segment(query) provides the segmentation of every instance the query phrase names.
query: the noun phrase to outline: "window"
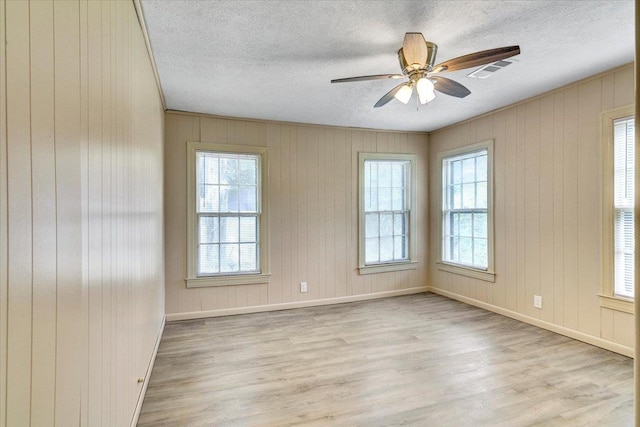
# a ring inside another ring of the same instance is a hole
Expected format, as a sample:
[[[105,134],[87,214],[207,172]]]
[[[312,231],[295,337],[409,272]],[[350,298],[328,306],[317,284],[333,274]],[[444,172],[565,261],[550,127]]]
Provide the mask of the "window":
[[[605,246],[603,252],[605,259],[601,303],[610,308],[629,312],[633,312],[632,300],[634,296],[634,247],[635,157],[635,125],[632,106],[603,113],[603,128],[604,153],[603,158],[604,184],[604,236],[603,241]]]
[[[614,295],[633,298],[634,294],[634,212],[635,146],[634,117],[629,117],[615,120],[613,124],[614,130]]]
[[[264,147],[231,147],[211,144],[189,143],[189,173],[191,177],[189,192],[189,276],[187,280],[187,287],[230,285],[235,284],[266,283],[266,225],[264,203],[264,173],[266,154]]]
[[[441,154],[442,180],[441,261],[438,268],[449,271],[468,275],[485,280],[493,281],[492,230],[491,158],[492,148],[492,141],[487,141]]]
[[[416,230],[415,219],[415,155],[402,154],[360,153],[360,166],[359,170],[360,186],[360,226],[359,269],[361,274],[365,274],[413,268],[417,267],[415,239]]]

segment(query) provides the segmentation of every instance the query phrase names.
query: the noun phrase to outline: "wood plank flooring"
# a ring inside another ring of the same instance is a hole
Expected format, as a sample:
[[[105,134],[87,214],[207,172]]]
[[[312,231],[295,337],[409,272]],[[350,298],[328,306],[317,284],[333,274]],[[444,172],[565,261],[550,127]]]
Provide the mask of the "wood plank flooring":
[[[193,426],[226,425],[232,426],[335,425],[384,426],[390,425],[457,426],[497,425],[502,426],[631,426],[633,421],[633,371],[631,359],[575,340],[433,294],[413,295],[355,303],[170,323],[166,326],[137,426]]]

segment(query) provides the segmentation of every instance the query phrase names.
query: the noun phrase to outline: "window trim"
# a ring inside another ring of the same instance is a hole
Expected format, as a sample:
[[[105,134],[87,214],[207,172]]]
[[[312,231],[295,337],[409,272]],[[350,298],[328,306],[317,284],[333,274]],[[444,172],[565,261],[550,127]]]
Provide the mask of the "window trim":
[[[417,178],[417,158],[416,154],[406,153],[381,153],[359,152],[358,185],[358,250],[359,258],[358,269],[360,275],[415,269],[417,268],[417,200],[416,196]],[[365,223],[364,200],[364,164],[366,160],[386,160],[390,161],[399,160],[409,162],[411,171],[409,179],[409,188],[408,207],[409,215],[409,241],[408,245],[409,255],[407,261],[395,262],[387,262],[367,265],[365,262]]]
[[[267,184],[268,172],[267,147],[253,146],[245,146],[187,141],[187,276],[185,280],[187,288],[218,286],[226,286],[269,283],[270,276],[268,252],[268,197]],[[260,191],[258,195],[260,208],[259,225],[259,245],[260,273],[235,273],[226,275],[206,276],[197,276],[197,266],[198,240],[197,235],[198,229],[196,203],[197,182],[196,155],[199,151],[233,154],[252,154],[260,157],[260,166],[259,183]]]
[[[614,207],[614,135],[613,126],[615,120],[635,115],[635,105],[628,106],[601,112],[601,130],[603,171],[602,175],[603,209],[602,215],[603,219],[602,236],[603,272],[599,297],[601,307],[628,313],[634,313],[634,299],[621,296],[615,294],[614,275],[615,271],[614,260]]]
[[[490,282],[495,282],[494,259],[494,202],[493,195],[494,179],[493,168],[494,156],[493,151],[494,139],[488,139],[456,148],[437,153],[437,161],[439,165],[439,170],[436,178],[439,191],[439,196],[436,203],[438,208],[439,216],[438,227],[438,256],[435,267],[439,270]],[[488,257],[488,265],[486,270],[443,260],[443,223],[444,219],[443,214],[444,180],[443,176],[444,170],[444,161],[448,158],[475,152],[482,150],[487,150],[487,217]]]

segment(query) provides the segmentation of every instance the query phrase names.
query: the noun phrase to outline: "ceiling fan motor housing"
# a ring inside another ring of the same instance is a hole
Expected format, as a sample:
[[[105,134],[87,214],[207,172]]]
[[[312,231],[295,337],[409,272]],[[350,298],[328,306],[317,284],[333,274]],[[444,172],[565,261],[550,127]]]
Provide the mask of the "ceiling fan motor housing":
[[[403,48],[398,49],[398,58],[400,66],[404,75],[409,75],[413,72],[420,70],[428,72],[432,71],[435,61],[437,50],[437,45],[434,43],[428,41],[424,41],[427,47],[427,60],[425,64],[420,64],[420,68],[416,68],[413,64],[408,64],[404,56]]]

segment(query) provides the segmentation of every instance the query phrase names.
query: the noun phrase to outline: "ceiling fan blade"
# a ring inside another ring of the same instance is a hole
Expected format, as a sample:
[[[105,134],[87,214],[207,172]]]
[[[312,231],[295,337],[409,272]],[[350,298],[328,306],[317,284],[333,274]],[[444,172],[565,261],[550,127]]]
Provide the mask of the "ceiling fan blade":
[[[403,82],[392,89],[381,98],[374,106],[374,108],[377,108],[383,106],[392,100],[397,92],[403,87],[407,84],[407,82]]]
[[[477,52],[462,56],[440,63],[434,67],[433,72],[452,71],[479,66],[489,63],[494,62],[520,54],[520,49],[518,45],[498,48]]]
[[[446,78],[438,76],[429,76],[429,79],[435,81],[434,89],[445,94],[459,98],[463,98],[470,94],[470,90],[461,84],[453,80]]]
[[[408,65],[417,64],[423,67],[426,63],[428,58],[428,50],[425,39],[421,33],[406,33],[404,39],[402,48],[405,61]]]
[[[404,75],[400,74],[382,74],[380,75],[376,75],[362,76],[346,78],[336,79],[331,80],[331,83],[354,82],[355,81],[380,80],[378,79],[397,79],[405,77]]]

